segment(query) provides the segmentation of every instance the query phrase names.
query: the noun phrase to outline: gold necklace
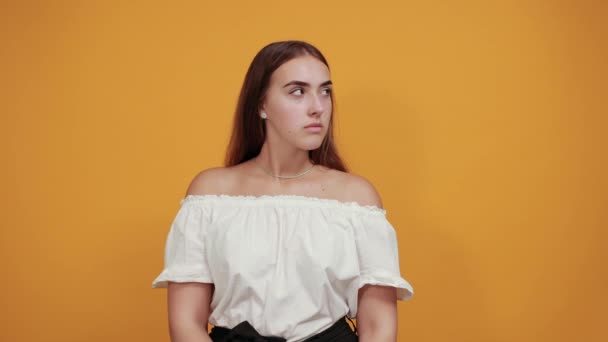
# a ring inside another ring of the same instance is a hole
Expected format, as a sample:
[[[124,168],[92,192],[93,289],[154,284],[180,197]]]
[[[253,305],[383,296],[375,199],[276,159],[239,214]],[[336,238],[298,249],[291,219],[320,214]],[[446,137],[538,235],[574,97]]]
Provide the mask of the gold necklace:
[[[285,176],[275,175],[269,172],[258,163],[257,158],[256,156],[254,159],[255,164],[267,174],[275,178],[283,179],[287,179],[296,178],[304,175],[308,173],[312,170],[315,165],[314,162],[311,166],[311,167],[304,171],[296,175],[290,176]]]

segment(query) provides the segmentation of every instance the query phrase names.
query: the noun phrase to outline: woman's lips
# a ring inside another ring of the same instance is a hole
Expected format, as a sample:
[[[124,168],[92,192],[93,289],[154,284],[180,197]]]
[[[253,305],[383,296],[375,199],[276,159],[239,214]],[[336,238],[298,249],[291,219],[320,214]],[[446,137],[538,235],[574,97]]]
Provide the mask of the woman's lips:
[[[309,132],[321,132],[322,128],[322,125],[318,123],[312,123],[314,124],[310,124],[306,126],[305,125],[305,129]]]

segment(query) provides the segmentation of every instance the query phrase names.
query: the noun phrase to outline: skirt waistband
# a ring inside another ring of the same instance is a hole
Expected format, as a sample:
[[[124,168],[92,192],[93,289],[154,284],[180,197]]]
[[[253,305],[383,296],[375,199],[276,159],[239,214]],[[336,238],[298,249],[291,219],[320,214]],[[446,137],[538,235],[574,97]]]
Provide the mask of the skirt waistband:
[[[272,336],[262,336],[252,327],[248,321],[243,321],[232,329],[214,326],[209,335],[213,342],[243,342],[247,341],[260,342],[286,342],[285,338]],[[346,319],[351,320],[345,316],[328,328],[321,332],[305,340],[305,341],[326,342],[355,342],[359,340],[356,332],[356,328],[354,324],[355,330],[351,329],[350,325],[346,321]]]

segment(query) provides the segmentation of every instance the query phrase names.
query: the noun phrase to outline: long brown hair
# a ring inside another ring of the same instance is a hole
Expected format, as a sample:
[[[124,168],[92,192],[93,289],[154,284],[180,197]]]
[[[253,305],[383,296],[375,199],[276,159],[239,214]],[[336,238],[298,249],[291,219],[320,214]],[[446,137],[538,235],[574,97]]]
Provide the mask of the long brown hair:
[[[329,68],[328,62],[319,50],[308,42],[293,40],[275,42],[267,45],[258,52],[251,63],[245,77],[238,100],[233,122],[233,128],[225,158],[224,166],[233,166],[253,158],[259,154],[265,139],[265,126],[258,114],[268,88],[272,73],[284,63],[294,58],[304,55],[309,55],[316,58],[322,62]],[[332,112],[327,133],[320,147],[314,150],[309,151],[309,157],[315,163],[334,169],[347,172],[347,168],[339,155],[334,143],[333,124],[335,109],[335,98],[332,90],[331,94]]]

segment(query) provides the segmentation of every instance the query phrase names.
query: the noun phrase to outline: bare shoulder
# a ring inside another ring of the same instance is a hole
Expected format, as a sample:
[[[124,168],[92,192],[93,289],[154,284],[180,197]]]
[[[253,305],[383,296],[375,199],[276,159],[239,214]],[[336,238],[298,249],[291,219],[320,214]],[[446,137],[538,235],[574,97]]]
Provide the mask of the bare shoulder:
[[[229,167],[214,167],[205,169],[196,174],[190,183],[186,192],[186,195],[222,194],[225,190],[233,172]]]
[[[372,205],[381,208],[383,207],[381,197],[373,184],[363,176],[351,173],[347,173],[343,172],[341,175],[342,180],[340,182],[344,186],[345,191],[344,195],[347,201],[353,201],[363,205]]]

